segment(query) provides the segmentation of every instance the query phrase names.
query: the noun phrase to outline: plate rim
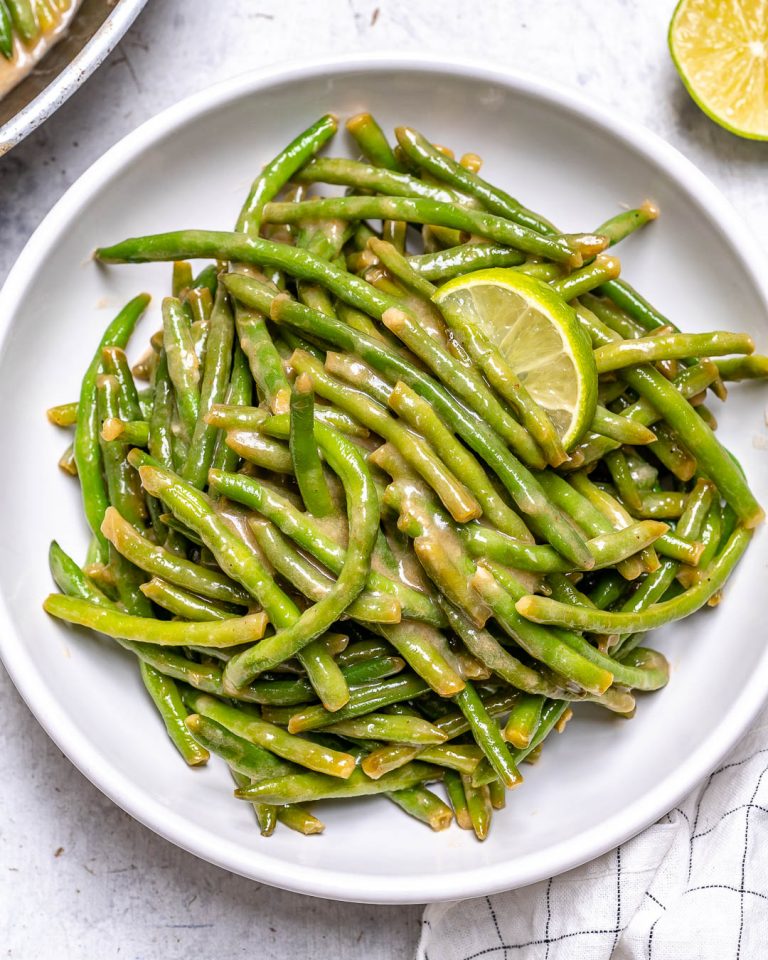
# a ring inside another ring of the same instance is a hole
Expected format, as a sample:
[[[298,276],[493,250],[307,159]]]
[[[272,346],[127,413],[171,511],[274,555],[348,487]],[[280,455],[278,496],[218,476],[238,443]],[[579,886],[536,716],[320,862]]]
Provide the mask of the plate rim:
[[[388,904],[421,904],[428,889],[431,902],[476,897],[524,886],[567,871],[614,849],[668,812],[718,765],[756,716],[768,694],[768,646],[763,653],[748,682],[714,730],[675,771],[615,816],[561,843],[500,864],[441,874],[420,874],[401,878],[312,868],[264,856],[260,852],[214,842],[214,837],[151,797],[115,767],[104,763],[95,748],[50,696],[44,680],[34,666],[12,624],[7,597],[0,590],[0,656],[17,690],[41,726],[77,769],[107,797],[149,829],[196,856],[239,875],[297,893],[352,902]],[[748,227],[713,182],[674,147],[639,123],[614,115],[609,106],[594,102],[566,87],[519,72],[483,64],[471,59],[448,60],[438,55],[383,52],[326,57],[274,65],[238,75],[182,99],[139,125],[98,158],[68,189],[29,238],[0,291],[0,354],[5,348],[11,321],[44,253],[69,219],[123,166],[197,114],[244,95],[254,95],[275,85],[340,72],[372,72],[382,70],[454,74],[503,86],[564,109],[607,132],[678,180],[707,208],[713,225],[725,238],[744,267],[768,314],[768,273],[762,249]],[[736,247],[729,237],[752,238]]]

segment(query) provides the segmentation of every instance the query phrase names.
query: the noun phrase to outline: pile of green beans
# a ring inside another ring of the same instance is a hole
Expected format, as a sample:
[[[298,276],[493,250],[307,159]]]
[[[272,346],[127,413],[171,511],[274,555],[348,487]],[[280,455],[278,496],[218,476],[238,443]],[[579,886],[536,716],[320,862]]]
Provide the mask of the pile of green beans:
[[[52,424],[75,432],[60,465],[78,479],[92,542],[82,567],[53,542],[49,562],[59,590],[44,602],[50,615],[110,636],[139,661],[141,677],[176,748],[189,765],[219,754],[231,769],[237,798],[250,802],[265,836],[280,823],[310,835],[324,828],[305,805],[319,800],[381,794],[436,831],[455,822],[485,839],[491,819],[553,731],[562,731],[577,701],[590,701],[621,717],[634,714],[637,695],[665,687],[670,671],[663,655],[646,646],[646,632],[716,602],[763,515],[737,462],[717,440],[705,398],[726,396],[725,382],[767,377],[768,364],[745,334],[682,334],[619,277],[620,262],[599,252],[657,217],[652,203],[619,214],[593,232],[565,234],[479,175],[481,158],[469,153],[459,162],[415,131],[399,127],[394,148],[372,116],[363,113],[346,124],[362,159],[316,157],[337,130],[337,118],[324,115],[262,169],[231,232],[195,230],[129,239],[96,252],[102,263],[173,262],[172,282],[148,349],[131,369],[123,351],[150,298],[139,295],[108,326],[81,382],[79,398],[47,411]],[[490,266],[526,272],[571,304],[594,349],[599,405],[586,431],[565,450],[553,424],[500,354],[490,366],[468,318],[443,318],[433,299],[440,282]],[[309,196],[318,182],[346,187],[345,197]],[[190,259],[214,259],[195,274]]]

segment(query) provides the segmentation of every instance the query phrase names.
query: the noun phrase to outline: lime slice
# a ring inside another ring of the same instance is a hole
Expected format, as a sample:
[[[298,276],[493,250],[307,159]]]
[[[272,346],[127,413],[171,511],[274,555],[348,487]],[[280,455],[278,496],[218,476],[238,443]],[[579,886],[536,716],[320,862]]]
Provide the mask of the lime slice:
[[[670,23],[669,44],[671,55],[680,76],[694,101],[712,120],[738,136],[762,140],[768,139],[768,21],[765,3],[760,0],[680,0]]]
[[[441,287],[433,299],[438,305],[447,304],[481,331],[498,349],[535,401],[548,413],[566,450],[578,441],[592,422],[595,412],[597,392],[597,373],[590,341],[580,325],[572,308],[545,283],[520,272],[506,269],[487,269],[456,278]]]

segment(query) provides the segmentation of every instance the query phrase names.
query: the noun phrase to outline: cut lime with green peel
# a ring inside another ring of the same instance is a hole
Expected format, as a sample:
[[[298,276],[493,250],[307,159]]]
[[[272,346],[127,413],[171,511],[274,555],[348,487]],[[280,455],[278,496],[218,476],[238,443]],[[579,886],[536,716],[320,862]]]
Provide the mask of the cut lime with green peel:
[[[550,417],[566,450],[572,448],[584,434],[594,418],[597,398],[597,373],[590,340],[580,325],[573,309],[547,284],[520,272],[508,269],[487,269],[456,278],[444,284],[432,298],[437,305],[447,305],[480,330],[496,346],[531,396]]]
[[[712,120],[738,136],[760,140],[768,139],[768,7],[765,0],[680,0],[671,20],[668,39],[672,58],[682,80],[694,101]]]

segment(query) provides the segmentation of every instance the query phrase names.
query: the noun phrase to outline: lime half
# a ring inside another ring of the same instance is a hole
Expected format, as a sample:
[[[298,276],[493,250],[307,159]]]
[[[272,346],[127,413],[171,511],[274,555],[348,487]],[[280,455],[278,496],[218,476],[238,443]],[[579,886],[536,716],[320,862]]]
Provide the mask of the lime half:
[[[466,321],[478,328],[499,350],[534,400],[548,413],[566,450],[578,442],[594,418],[597,393],[597,374],[590,340],[580,325],[572,308],[545,283],[520,272],[506,269],[487,269],[451,280],[440,288],[433,298],[437,305],[448,305]]]
[[[736,135],[752,139],[768,140],[768,4],[763,0],[680,0],[672,19],[669,31],[669,45],[672,58],[684,84],[697,105],[714,121]]]

